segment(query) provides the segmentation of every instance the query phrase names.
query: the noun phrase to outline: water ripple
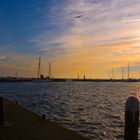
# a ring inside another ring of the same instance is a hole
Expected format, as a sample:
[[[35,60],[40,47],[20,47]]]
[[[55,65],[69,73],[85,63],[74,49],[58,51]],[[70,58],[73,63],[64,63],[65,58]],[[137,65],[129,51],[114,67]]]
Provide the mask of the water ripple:
[[[85,82],[87,83],[81,82],[72,82],[66,83],[68,82],[52,83],[34,83],[0,83],[0,89],[1,93],[0,94],[8,98],[18,102],[27,108],[39,114],[46,113],[47,117],[51,119],[59,122],[66,127],[77,131],[81,134],[87,136],[91,139],[104,140],[123,140],[124,128],[124,104],[127,97],[132,94],[136,94],[140,98],[140,83],[107,83]]]

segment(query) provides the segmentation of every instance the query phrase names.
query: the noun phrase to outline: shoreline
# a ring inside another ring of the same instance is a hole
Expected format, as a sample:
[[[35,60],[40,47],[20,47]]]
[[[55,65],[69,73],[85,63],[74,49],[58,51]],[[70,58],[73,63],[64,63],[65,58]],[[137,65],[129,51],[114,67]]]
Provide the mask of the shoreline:
[[[43,140],[84,140],[88,140],[88,138],[80,135],[79,133],[72,130],[70,130],[64,127],[60,124],[56,122],[52,122],[51,120],[47,119],[40,119],[42,118],[38,115],[30,111],[19,105],[18,105],[14,102],[4,98],[5,119],[6,121],[5,125],[4,127],[0,127],[0,140]]]

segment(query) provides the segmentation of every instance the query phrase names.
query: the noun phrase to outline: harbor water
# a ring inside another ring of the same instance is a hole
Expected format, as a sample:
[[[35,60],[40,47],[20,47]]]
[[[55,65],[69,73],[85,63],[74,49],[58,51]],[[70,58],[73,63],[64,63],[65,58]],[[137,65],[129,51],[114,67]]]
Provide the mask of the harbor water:
[[[17,102],[23,106],[38,114],[46,114],[47,118],[51,119],[52,121],[56,121],[60,123],[64,126],[68,128],[76,131],[80,133],[81,135],[89,137],[89,139],[94,140],[123,140],[124,130],[124,108],[126,99],[130,95],[135,95],[139,97],[140,91],[140,83],[136,82],[93,82],[18,82],[0,82],[0,95]]]

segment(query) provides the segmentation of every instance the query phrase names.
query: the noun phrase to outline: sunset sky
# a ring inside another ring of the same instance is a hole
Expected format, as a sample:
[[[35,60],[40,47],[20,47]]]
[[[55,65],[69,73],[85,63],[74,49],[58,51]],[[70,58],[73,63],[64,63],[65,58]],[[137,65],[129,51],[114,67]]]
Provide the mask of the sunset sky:
[[[53,77],[77,77],[78,73],[81,78],[85,74],[87,78],[110,78],[112,66],[114,69],[114,78],[121,78],[121,71],[122,67],[125,67],[125,78],[127,75],[127,70],[126,68],[129,61],[130,67],[131,77],[139,78],[140,74],[140,0],[0,0],[0,76],[12,76],[17,72],[20,77],[35,77],[37,74],[38,56],[42,58],[41,74],[48,75],[48,62],[51,62],[52,66],[52,71]],[[78,19],[73,17],[78,15],[82,15],[84,16]]]

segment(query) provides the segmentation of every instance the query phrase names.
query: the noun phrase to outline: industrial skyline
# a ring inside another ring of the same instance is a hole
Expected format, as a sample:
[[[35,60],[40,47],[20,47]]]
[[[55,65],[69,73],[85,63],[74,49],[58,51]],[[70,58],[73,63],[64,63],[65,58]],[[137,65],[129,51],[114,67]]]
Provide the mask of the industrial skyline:
[[[88,79],[106,79],[113,80],[118,79],[123,80],[136,79],[140,79],[140,72],[137,73],[137,75],[134,75],[133,72],[133,66],[130,67],[130,63],[129,63],[125,66],[120,67],[120,72],[116,72],[118,71],[118,67],[116,70],[113,66],[112,68],[110,74],[109,72],[109,77],[94,77],[90,75],[89,77],[89,75],[84,73],[80,75],[78,73],[77,77],[72,76],[70,77],[71,76],[63,77],[54,77],[52,74],[52,63],[50,62],[48,62],[48,69],[43,70],[41,69],[45,66],[42,65],[42,60],[40,56],[38,59],[38,66],[37,66],[35,71],[36,75],[31,77],[34,78],[50,78],[48,79],[55,78],[67,78],[80,79],[78,80],[83,79],[83,80]],[[20,77],[22,78],[22,76],[20,76],[18,77],[18,72],[14,73],[13,74],[4,76],[5,77],[21,78]],[[2,75],[1,77],[3,77]]]

